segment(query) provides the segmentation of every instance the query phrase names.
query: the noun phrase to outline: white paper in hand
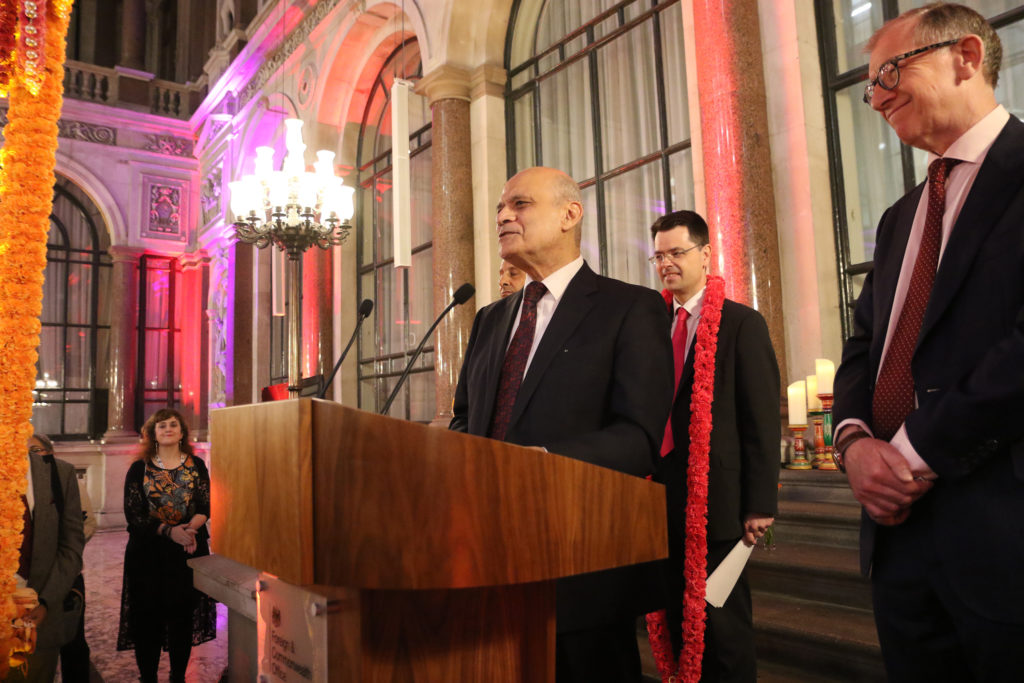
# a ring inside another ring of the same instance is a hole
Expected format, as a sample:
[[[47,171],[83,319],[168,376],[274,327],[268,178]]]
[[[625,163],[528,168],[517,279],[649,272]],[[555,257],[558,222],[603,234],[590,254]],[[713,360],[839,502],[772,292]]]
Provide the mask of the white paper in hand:
[[[706,584],[706,601],[714,607],[722,607],[731,592],[744,568],[753,550],[753,546],[747,546],[741,539],[707,579]]]

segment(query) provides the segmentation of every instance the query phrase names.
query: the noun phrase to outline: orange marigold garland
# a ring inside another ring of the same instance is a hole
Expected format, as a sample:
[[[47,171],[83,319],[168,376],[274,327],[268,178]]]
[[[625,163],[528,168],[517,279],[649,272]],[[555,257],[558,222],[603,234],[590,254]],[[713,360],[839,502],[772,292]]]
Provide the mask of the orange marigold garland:
[[[7,21],[11,10],[33,20],[32,26],[44,27],[45,41],[36,44],[39,48],[37,78],[24,79],[17,67],[8,77],[9,101],[0,175],[0,355],[4,360],[4,370],[0,374],[0,670],[6,669],[13,643],[11,621],[15,613],[13,596],[22,528],[21,495],[25,492],[27,471],[26,442],[31,433],[32,395],[35,378],[47,236],[52,203],[57,132],[62,100],[65,41],[72,0],[52,0],[48,3],[28,0],[0,0],[0,21]],[[28,17],[29,10],[38,16]]]
[[[690,440],[687,465],[687,500],[685,510],[684,574],[683,621],[682,625],[683,647],[676,660],[670,640],[665,609],[646,616],[650,643],[663,682],[697,683],[701,676],[701,666],[704,647],[707,539],[706,535],[710,436],[712,428],[712,406],[714,395],[715,361],[724,295],[724,279],[719,276],[708,276],[694,348],[694,378],[690,404],[691,418],[688,431]],[[671,293],[665,292],[667,304],[671,307]]]
[[[0,0],[0,97],[6,97],[13,70],[14,55],[15,50],[18,12],[14,2],[10,0]]]

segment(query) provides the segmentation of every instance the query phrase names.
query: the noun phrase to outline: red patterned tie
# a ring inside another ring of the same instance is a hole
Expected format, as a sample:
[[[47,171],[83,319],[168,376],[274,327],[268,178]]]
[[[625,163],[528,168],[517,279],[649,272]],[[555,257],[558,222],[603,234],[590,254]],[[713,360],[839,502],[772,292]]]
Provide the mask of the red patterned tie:
[[[688,311],[681,306],[677,311],[677,321],[672,337],[674,364],[674,398],[678,391],[685,361],[686,350]],[[672,431],[671,412],[666,424],[660,455],[664,457],[674,449],[674,439]]]
[[[930,163],[929,172],[927,214],[920,247],[903,307],[879,373],[873,397],[873,422],[875,437],[887,441],[893,437],[915,406],[913,378],[911,372],[911,361],[931,291],[937,268],[942,236],[942,220],[945,209],[946,181],[949,171],[961,160],[940,158]]]
[[[512,411],[525,371],[533,341],[536,325],[536,305],[547,290],[542,283],[534,281],[525,287],[520,320],[506,353],[502,367],[497,394],[488,436],[495,439],[504,440],[509,426]]]

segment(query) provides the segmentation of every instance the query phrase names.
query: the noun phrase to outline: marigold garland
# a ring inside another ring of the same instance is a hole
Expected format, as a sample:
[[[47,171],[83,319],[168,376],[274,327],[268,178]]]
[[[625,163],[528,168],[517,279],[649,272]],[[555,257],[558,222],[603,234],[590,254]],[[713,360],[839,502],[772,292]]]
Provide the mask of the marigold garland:
[[[647,616],[648,635],[663,683],[679,681],[698,682],[701,675],[701,664],[704,648],[707,540],[706,534],[710,437],[712,426],[712,405],[714,393],[715,360],[724,294],[724,279],[719,276],[709,276],[706,285],[704,300],[696,334],[694,362],[694,376],[690,407],[691,418],[689,426],[690,441],[687,466],[687,501],[685,511],[685,528],[683,622],[683,648],[676,663],[670,640],[665,609]],[[665,298],[671,307],[671,293]]]
[[[22,531],[21,495],[25,492],[27,471],[26,442],[31,434],[32,394],[35,379],[47,237],[52,201],[58,121],[62,102],[65,41],[72,0],[52,0],[48,3],[28,0],[0,0],[0,22],[10,22],[10,13],[32,19],[36,28],[45,27],[45,41],[37,44],[40,49],[38,78],[26,81],[18,68],[6,72],[9,98],[0,176],[0,355],[4,360],[4,370],[0,375],[0,679],[4,674],[13,646],[14,588]]]

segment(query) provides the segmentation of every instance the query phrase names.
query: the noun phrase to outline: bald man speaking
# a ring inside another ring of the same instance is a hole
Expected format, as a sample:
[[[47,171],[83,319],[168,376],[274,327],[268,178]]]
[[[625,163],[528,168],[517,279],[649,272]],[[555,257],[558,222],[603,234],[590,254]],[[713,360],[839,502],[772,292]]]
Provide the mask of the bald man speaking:
[[[641,477],[652,473],[672,399],[673,379],[669,316],[657,292],[594,274],[580,253],[582,209],[578,184],[559,170],[539,167],[523,170],[506,182],[496,212],[501,257],[527,273],[525,288],[480,310],[475,319],[456,391],[451,429],[539,448]],[[558,581],[557,594],[556,678],[559,683],[604,681],[622,683],[642,680],[634,618],[650,606],[640,594],[646,582],[637,579],[637,568],[591,573]]]

